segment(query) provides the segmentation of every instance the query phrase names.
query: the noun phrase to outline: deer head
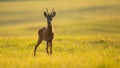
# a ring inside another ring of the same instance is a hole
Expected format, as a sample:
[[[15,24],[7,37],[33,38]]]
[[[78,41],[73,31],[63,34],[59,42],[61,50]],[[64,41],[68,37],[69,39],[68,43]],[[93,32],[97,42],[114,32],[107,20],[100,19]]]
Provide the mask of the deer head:
[[[53,18],[54,16],[55,18],[56,13],[53,8],[50,14],[49,15],[48,9],[46,9],[46,13],[44,10],[44,15],[47,19],[47,23],[50,24],[51,24],[51,22]]]

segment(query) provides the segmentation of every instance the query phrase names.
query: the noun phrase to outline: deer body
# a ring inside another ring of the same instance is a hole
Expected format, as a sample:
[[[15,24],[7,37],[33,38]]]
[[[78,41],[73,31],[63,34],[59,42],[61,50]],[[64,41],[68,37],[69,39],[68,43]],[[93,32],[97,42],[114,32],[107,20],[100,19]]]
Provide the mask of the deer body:
[[[45,27],[41,28],[38,32],[38,36],[39,36],[37,44],[35,45],[34,52],[34,57],[36,54],[36,50],[39,45],[43,40],[46,41],[46,51],[48,55],[49,53],[48,49],[50,46],[50,53],[52,56],[52,41],[54,37],[54,32],[51,21],[52,21],[52,18],[56,15],[55,10],[53,13],[53,9],[50,15],[48,12],[48,9],[46,14],[46,12],[44,12],[44,15],[47,19],[47,27]]]
[[[38,33],[40,37],[42,35],[42,40],[47,41],[52,41],[54,36],[54,33],[52,25],[53,24],[49,25],[46,27],[42,27],[44,28],[40,29]],[[42,34],[40,34],[41,32]]]

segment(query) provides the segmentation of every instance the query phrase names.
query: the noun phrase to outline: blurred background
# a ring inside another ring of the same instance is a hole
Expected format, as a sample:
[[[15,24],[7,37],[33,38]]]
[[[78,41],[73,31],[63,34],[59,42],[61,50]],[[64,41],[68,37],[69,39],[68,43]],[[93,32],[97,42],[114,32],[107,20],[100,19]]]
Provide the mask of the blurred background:
[[[83,34],[87,34],[106,33],[119,33],[120,31],[118,30],[120,27],[119,28],[120,22],[120,1],[118,0],[73,0],[51,0],[1,0],[0,3],[0,36],[4,36],[6,33],[6,37],[8,35],[18,35],[22,32],[24,36],[25,31],[30,32],[32,36],[33,35],[32,33],[37,30],[42,26],[46,26],[46,20],[44,16],[43,17],[43,12],[47,10],[45,9],[48,8],[49,10],[50,13],[51,11],[51,9],[54,8],[57,14],[53,21],[54,26],[57,32],[55,33],[61,34],[65,33],[66,34],[72,33],[76,35]]]

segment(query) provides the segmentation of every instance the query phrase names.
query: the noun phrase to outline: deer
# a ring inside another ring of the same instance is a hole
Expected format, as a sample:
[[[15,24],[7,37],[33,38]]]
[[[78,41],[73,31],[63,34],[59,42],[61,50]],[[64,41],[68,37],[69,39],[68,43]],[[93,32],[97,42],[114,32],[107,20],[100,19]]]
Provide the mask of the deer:
[[[34,51],[34,57],[36,55],[36,51],[37,47],[42,43],[40,42],[44,41],[46,42],[46,53],[52,55],[52,43],[54,36],[54,30],[52,25],[52,21],[56,14],[55,10],[54,12],[54,7],[51,12],[50,14],[48,11],[48,9],[46,9],[46,13],[44,10],[44,15],[47,20],[47,26],[40,29],[39,28],[38,35],[38,40],[35,46]],[[48,50],[49,48],[49,52]]]

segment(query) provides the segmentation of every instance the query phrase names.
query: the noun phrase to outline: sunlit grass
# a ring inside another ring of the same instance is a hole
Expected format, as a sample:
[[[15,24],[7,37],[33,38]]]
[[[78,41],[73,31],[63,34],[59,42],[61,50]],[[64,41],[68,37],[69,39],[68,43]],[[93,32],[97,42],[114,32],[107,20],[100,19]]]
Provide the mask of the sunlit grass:
[[[119,48],[120,48],[119,42],[120,40],[116,38],[112,38],[111,36],[107,35],[98,35],[94,36],[73,36],[75,37],[67,36],[56,36],[56,37],[53,43],[53,55],[51,56],[46,55],[45,50],[45,42],[42,43],[39,47],[37,51],[37,54],[35,58],[33,55],[33,50],[36,40],[37,40],[36,37],[1,37],[0,39],[1,43],[0,48],[0,59],[1,62],[0,66],[4,68],[11,67],[9,68],[15,67],[21,68],[31,67],[29,68],[38,67],[36,68],[43,67],[47,67],[51,66],[51,68],[55,68],[57,67],[59,68],[64,67],[62,68],[71,67],[69,68],[83,67],[87,68],[90,67],[95,68],[99,67],[101,68],[103,67],[108,68],[106,67],[112,68],[116,68],[120,63],[120,57],[119,52],[120,52]]]
[[[119,4],[120,2],[117,0],[73,0],[75,1],[69,0],[53,0],[47,1],[41,0],[43,1],[4,1],[0,2],[0,68],[119,68],[120,62],[120,15]],[[48,8],[50,12],[51,8],[55,8],[56,13],[57,13],[55,18],[53,20],[53,26],[55,30],[55,37],[53,41],[53,54],[52,56],[46,55],[45,46],[46,48],[46,42],[42,42],[40,46],[39,46],[37,50],[36,57],[33,56],[34,45],[36,44],[38,37],[37,33],[39,29],[45,26],[46,26],[46,20],[43,15],[43,11],[47,10],[45,9]]]

